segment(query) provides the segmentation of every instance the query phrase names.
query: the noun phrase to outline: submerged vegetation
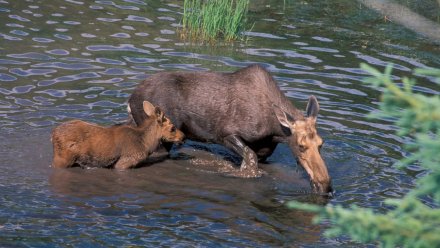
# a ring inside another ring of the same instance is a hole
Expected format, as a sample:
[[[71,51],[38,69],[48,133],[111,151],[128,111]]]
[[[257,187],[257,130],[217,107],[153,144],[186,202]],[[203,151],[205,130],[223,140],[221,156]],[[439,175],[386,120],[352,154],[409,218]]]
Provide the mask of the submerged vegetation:
[[[183,39],[198,40],[206,42],[213,43],[220,39],[227,41],[231,41],[239,39],[242,37],[242,33],[248,8],[249,0],[184,0],[184,13],[182,23],[183,27],[181,33]]]
[[[415,188],[408,193],[403,199],[388,199],[385,203],[393,209],[383,214],[374,213],[371,209],[365,209],[353,206],[349,210],[339,206],[332,206],[322,207],[294,202],[289,203],[290,207],[318,213],[317,223],[323,220],[330,220],[332,225],[326,232],[327,236],[348,235],[353,239],[362,242],[379,242],[382,247],[440,247],[440,237],[439,233],[440,223],[440,136],[440,95],[428,96],[413,92],[414,80],[406,78],[402,80],[402,87],[400,87],[391,80],[391,66],[387,67],[383,74],[375,69],[364,64],[362,68],[373,76],[365,80],[376,88],[385,87],[380,104],[380,113],[376,115],[387,118],[391,117],[396,120],[396,124],[399,128],[398,135],[411,135],[415,141],[406,147],[413,155],[400,161],[399,166],[408,166],[416,163],[428,172],[417,179]],[[440,86],[440,70],[432,69],[416,69],[415,74],[435,77],[437,82]]]

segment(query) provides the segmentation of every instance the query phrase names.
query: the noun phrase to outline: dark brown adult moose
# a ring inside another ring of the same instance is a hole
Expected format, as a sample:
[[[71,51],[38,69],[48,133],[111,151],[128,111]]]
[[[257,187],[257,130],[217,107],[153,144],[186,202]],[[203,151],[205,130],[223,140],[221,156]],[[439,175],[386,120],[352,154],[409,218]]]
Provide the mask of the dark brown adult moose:
[[[224,145],[243,157],[240,169],[250,176],[258,176],[257,160],[263,161],[272,154],[278,143],[288,143],[299,164],[305,169],[311,179],[311,185],[315,192],[327,194],[332,192],[331,181],[326,165],[319,153],[323,142],[316,129],[316,122],[319,106],[317,99],[313,95],[309,98],[305,116],[297,109],[291,103],[280,90],[272,76],[261,66],[255,64],[232,73],[198,72],[160,72],[149,77],[136,88],[129,99],[129,105],[133,119],[138,126],[147,117],[142,110],[142,102],[147,99],[153,103],[162,106],[175,125],[184,132],[187,138],[204,142],[218,143]]]
[[[56,168],[65,168],[77,165],[84,167],[113,167],[121,170],[135,167],[142,162],[158,147],[161,140],[169,142],[181,142],[184,137],[183,133],[175,127],[159,108],[154,106],[149,101],[142,101],[141,106],[142,110],[145,115],[142,121],[137,127],[126,125],[116,125],[108,127],[104,127],[78,120],[73,120],[62,124],[58,126],[53,130],[51,139],[53,144],[53,161],[52,166]]]

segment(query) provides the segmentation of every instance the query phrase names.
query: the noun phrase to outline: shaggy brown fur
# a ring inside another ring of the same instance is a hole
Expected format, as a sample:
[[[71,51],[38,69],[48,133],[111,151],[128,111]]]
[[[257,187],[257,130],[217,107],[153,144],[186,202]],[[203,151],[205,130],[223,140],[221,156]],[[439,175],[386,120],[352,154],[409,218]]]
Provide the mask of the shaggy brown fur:
[[[77,165],[84,167],[113,167],[121,170],[135,167],[149,156],[158,146],[161,140],[169,142],[181,142],[184,137],[183,133],[174,126],[158,107],[154,107],[150,102],[143,101],[143,109],[147,117],[138,127],[126,125],[116,125],[108,127],[104,127],[78,120],[69,121],[60,125],[53,130],[51,140],[52,140],[54,153],[52,166],[56,168],[65,168]]]
[[[316,129],[316,121],[319,110],[318,100],[314,96],[310,96],[306,110],[306,115],[292,105],[291,101],[280,90],[275,80],[266,69],[258,65],[252,65],[232,73],[202,72],[161,72],[150,76],[136,88],[128,101],[133,119],[136,124],[141,123],[146,117],[142,110],[142,101],[147,99],[153,103],[161,106],[176,126],[183,131],[188,139],[222,144],[243,158],[241,165],[241,170],[251,176],[259,176],[258,160],[263,161],[272,154],[278,143],[287,143],[300,164],[306,170],[310,177],[313,189],[320,193],[332,192],[331,179],[325,163],[320,154],[320,148],[323,142]]]

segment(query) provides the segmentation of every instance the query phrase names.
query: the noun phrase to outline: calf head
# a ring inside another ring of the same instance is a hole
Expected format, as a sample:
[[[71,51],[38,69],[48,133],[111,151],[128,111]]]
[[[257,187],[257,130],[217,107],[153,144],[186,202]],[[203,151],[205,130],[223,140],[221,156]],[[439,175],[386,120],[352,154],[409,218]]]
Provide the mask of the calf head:
[[[318,135],[316,128],[316,120],[319,109],[319,105],[316,97],[312,96],[309,99],[306,109],[306,117],[296,121],[290,114],[285,112],[278,107],[275,106],[275,113],[281,125],[290,129],[291,134],[288,139],[289,146],[296,157],[298,162],[306,171],[310,177],[313,190],[317,193],[331,195],[332,193],[331,180],[325,163],[321,156],[320,151],[323,142],[322,138]]]
[[[153,125],[155,125],[157,129],[155,131],[160,134],[161,139],[166,142],[170,142],[179,143],[184,139],[184,134],[180,130],[175,127],[168,117],[166,117],[160,108],[153,105],[147,101],[143,101],[143,107],[144,111],[148,118],[147,119],[153,118],[157,122]]]

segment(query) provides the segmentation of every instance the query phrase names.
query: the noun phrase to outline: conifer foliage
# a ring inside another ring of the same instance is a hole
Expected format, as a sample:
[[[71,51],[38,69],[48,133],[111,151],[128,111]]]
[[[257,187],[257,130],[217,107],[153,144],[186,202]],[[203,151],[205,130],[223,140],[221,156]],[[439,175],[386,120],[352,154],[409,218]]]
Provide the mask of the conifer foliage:
[[[396,165],[401,167],[415,164],[427,170],[425,174],[416,180],[416,186],[401,199],[389,199],[384,202],[391,206],[391,210],[383,214],[376,213],[372,210],[353,206],[347,209],[340,206],[334,206],[330,205],[323,207],[295,202],[289,202],[290,207],[318,213],[315,222],[330,221],[330,227],[325,234],[329,236],[348,235],[354,240],[362,242],[374,243],[378,242],[383,247],[440,247],[440,107],[440,95],[426,95],[414,92],[413,88],[416,83],[413,79],[403,78],[401,84],[397,84],[391,80],[392,65],[387,66],[383,73],[363,63],[360,67],[372,75],[365,81],[378,89],[383,89],[379,113],[371,116],[376,117],[385,117],[394,120],[399,129],[398,134],[404,136],[411,136],[414,142],[404,146],[412,154],[407,158],[403,159]],[[440,69],[415,69],[414,74],[436,77],[436,85],[440,85]]]

